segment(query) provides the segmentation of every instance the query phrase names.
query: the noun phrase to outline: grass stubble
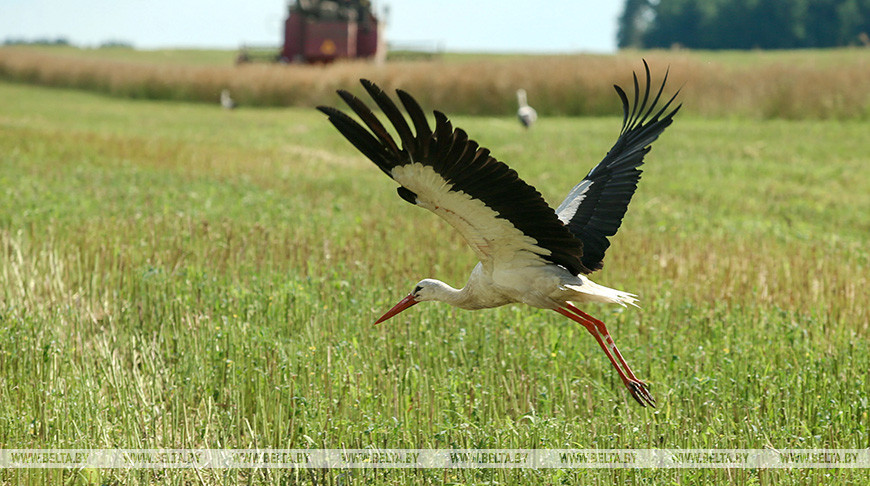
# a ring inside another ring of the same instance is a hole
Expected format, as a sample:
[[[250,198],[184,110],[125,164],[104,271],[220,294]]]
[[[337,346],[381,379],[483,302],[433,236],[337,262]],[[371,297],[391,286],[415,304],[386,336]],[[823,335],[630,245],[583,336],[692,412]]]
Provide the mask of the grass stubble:
[[[436,304],[420,306],[398,321],[372,328],[371,321],[421,277],[433,275],[460,286],[475,260],[449,226],[394,197],[391,183],[338,137],[317,113],[304,109],[220,110],[217,106],[114,99],[78,92],[0,83],[3,209],[0,213],[0,443],[5,448],[855,448],[869,447],[868,248],[870,178],[866,177],[866,122],[680,117],[653,149],[637,196],[596,280],[640,294],[642,310],[592,306],[587,310],[606,321],[639,375],[649,380],[659,405],[655,410],[635,407],[591,338],[555,314],[518,306],[471,313]],[[714,481],[747,484],[861,483],[869,478],[862,470],[582,470],[124,471],[6,470],[0,481],[11,484],[183,484],[353,482],[367,483],[681,484]],[[610,148],[621,118],[546,118],[527,134],[511,118],[458,117],[454,119],[555,203]]]

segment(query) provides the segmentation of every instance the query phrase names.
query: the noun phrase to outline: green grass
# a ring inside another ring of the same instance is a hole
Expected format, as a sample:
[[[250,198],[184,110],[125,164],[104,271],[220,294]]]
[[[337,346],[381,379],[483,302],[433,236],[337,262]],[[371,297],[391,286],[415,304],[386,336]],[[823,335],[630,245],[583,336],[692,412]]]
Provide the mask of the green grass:
[[[637,408],[592,338],[556,313],[515,306],[473,313],[425,303],[377,328],[370,323],[424,276],[462,285],[475,260],[460,238],[437,218],[398,199],[389,180],[342,139],[319,113],[305,109],[220,110],[217,106],[121,100],[72,91],[0,83],[0,344],[0,446],[7,448],[649,448],[870,448],[870,366],[868,296],[870,178],[866,173],[867,123],[857,122],[679,118],[652,150],[638,193],[596,281],[640,294],[643,310],[590,306],[587,310],[607,322],[622,351],[659,401],[657,410]],[[870,481],[866,470],[315,471],[106,471],[92,472],[6,470],[0,473],[0,483],[137,484],[329,483],[646,484],[856,484]],[[613,144],[622,117],[544,119],[526,134],[512,118],[453,118],[555,204]]]

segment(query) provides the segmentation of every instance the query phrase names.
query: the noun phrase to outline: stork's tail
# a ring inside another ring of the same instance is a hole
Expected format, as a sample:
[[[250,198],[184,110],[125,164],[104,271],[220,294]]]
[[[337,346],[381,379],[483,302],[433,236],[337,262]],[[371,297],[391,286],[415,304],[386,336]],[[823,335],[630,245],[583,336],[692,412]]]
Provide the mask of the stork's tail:
[[[593,302],[618,304],[624,306],[630,305],[635,307],[639,307],[637,304],[638,300],[637,295],[603,286],[593,282],[587,278],[582,278],[583,285],[566,284],[565,287],[574,292],[576,296],[568,299],[575,302]]]

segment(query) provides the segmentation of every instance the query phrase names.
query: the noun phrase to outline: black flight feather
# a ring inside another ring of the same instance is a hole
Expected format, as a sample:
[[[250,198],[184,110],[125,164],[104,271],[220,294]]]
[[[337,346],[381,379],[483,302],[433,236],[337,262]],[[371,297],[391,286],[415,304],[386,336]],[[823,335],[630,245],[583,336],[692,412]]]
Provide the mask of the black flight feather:
[[[667,72],[658,91],[649,104],[651,80],[648,64],[644,60],[645,82],[642,99],[637,75],[633,75],[634,89],[634,103],[630,103],[628,96],[618,85],[614,87],[623,105],[624,117],[622,129],[616,142],[601,162],[591,170],[569,195],[557,210],[559,217],[576,237],[583,241],[584,249],[582,260],[583,266],[592,271],[602,268],[604,255],[610,244],[607,237],[614,236],[620,226],[630,201],[635,191],[642,172],[639,168],[643,163],[643,159],[650,149],[650,145],[672,122],[681,105],[666,113],[680,91],[675,94],[661,108],[657,109],[668,77]],[[575,204],[578,197],[582,202]]]
[[[540,257],[565,268],[575,274],[588,273],[601,268],[604,254],[610,243],[607,238],[617,232],[640,178],[640,166],[653,141],[670,125],[680,106],[667,111],[677,96],[673,95],[661,108],[657,109],[667,78],[667,72],[657,94],[650,100],[651,79],[648,65],[644,60],[645,80],[642,97],[637,75],[633,74],[633,104],[620,86],[614,86],[623,106],[624,117],[620,134],[610,151],[569,194],[555,213],[546,203],[539,192],[519,178],[516,172],[491,156],[489,150],[480,146],[461,129],[455,128],[443,113],[434,111],[435,129],[431,128],[424,112],[415,99],[405,91],[396,90],[405,114],[387,94],[371,81],[361,80],[363,86],[396,131],[401,142],[400,148],[380,120],[361,100],[343,90],[338,93],[365,126],[338,110],[330,107],[317,107],[351,143],[388,175],[397,167],[418,162],[429,167],[450,184],[452,191],[461,191],[479,200],[526,235],[534,239],[545,252]],[[400,198],[417,205],[417,194],[401,185],[397,190]]]
[[[403,145],[398,148],[371,111],[359,99],[344,91],[339,92],[340,96],[360,118],[369,130],[338,110],[327,107],[318,107],[348,140],[388,175],[396,167],[417,162],[430,167],[451,185],[453,191],[461,191],[479,200],[526,235],[534,239],[544,252],[539,256],[576,274],[587,270],[582,265],[582,242],[573,236],[546,203],[540,193],[521,179],[513,169],[491,157],[487,149],[481,148],[460,129],[454,129],[446,116],[440,112],[434,112],[435,130],[431,129],[423,111],[412,96],[403,91],[398,91],[398,96],[417,133],[412,136],[405,117],[392,100],[371,81],[361,80],[363,86],[396,130]],[[399,196],[409,202],[416,203],[416,195],[408,188],[398,188]]]

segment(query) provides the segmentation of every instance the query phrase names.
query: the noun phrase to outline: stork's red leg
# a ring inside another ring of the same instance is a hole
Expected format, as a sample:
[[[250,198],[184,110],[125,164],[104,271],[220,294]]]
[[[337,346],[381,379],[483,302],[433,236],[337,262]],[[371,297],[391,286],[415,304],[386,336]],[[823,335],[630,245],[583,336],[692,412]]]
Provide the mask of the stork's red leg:
[[[625,373],[629,379],[624,381],[627,387],[631,390],[633,394],[637,391],[641,395],[654,407],[655,400],[649,392],[646,383],[637,378],[621,354],[603,322],[591,316],[569,303],[565,305],[578,316],[595,326],[625,369]]]
[[[625,382],[628,378],[621,366],[617,363],[608,347],[603,340],[594,323],[587,320],[579,316],[572,314],[566,310],[558,307],[555,311],[579,323],[585,327],[596,340],[612,363],[619,375]]]
[[[620,355],[620,360],[631,375],[627,377],[627,374],[614,357],[609,346],[605,342],[594,319],[592,321],[582,314],[573,314],[567,310],[562,308],[555,309],[555,311],[577,322],[585,327],[596,340],[609,359],[633,397],[641,406],[645,406],[649,405],[655,407],[655,400],[649,392],[645,383],[637,379],[630,370]],[[614,343],[613,348],[618,353]],[[612,337],[608,341],[613,342]]]
[[[584,312],[570,303],[566,303],[566,307],[571,311],[583,318],[594,323],[596,327],[617,358],[624,367],[628,377],[636,381],[640,381],[633,372],[621,354],[603,322]]]

